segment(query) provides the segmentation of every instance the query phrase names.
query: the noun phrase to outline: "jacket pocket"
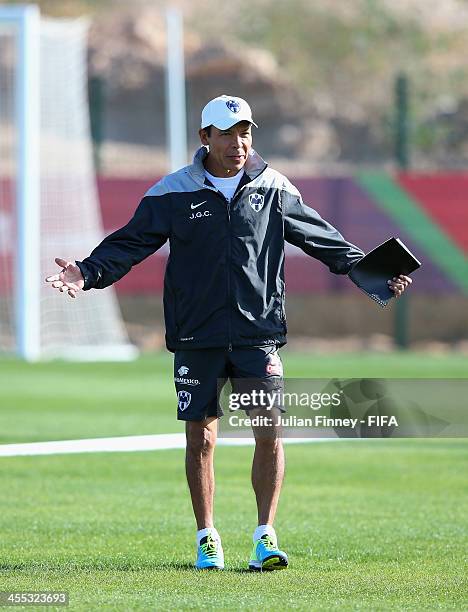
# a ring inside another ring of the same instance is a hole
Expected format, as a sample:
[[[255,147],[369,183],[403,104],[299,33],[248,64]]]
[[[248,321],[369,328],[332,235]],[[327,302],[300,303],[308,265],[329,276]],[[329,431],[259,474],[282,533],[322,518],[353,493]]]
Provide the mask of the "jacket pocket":
[[[273,304],[273,308],[271,309],[269,318],[272,323],[277,325],[279,324],[283,324],[285,319],[284,308],[284,301],[283,297],[279,292],[275,292],[272,296],[274,300]]]
[[[284,280],[280,278],[279,281],[279,289],[278,293],[280,305],[280,317],[282,322],[285,323],[286,319],[285,302],[285,284]]]
[[[286,320],[285,299],[285,295],[284,282],[283,285],[282,290],[278,295],[278,310],[277,308],[279,318],[281,323],[284,328],[284,332],[286,333],[287,329]]]

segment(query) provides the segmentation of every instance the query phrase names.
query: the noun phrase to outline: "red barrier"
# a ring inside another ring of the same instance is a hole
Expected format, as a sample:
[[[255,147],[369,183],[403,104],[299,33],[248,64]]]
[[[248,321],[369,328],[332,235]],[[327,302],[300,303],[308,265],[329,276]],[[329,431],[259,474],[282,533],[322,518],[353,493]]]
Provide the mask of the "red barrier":
[[[400,184],[436,223],[442,227],[446,234],[468,255],[468,174],[451,173],[432,175],[427,174],[401,173],[398,178]]]
[[[302,194],[305,202],[310,205],[342,232],[349,241],[368,251],[391,235],[401,236],[424,262],[423,268],[419,271],[415,290],[426,292],[453,292],[458,290],[431,260],[428,252],[421,253],[418,246],[412,244],[402,231],[350,177],[336,178],[293,179]],[[464,252],[468,254],[468,174],[448,174],[432,175],[411,173],[399,175],[398,182],[422,208]],[[140,200],[149,188],[158,179],[123,179],[105,177],[97,181],[105,235],[126,224],[133,214]],[[331,274],[324,265],[306,256],[299,250],[288,245],[285,267],[286,281],[288,292],[297,293],[344,291],[352,287],[346,278]],[[12,265],[15,255],[14,234],[14,216],[11,203],[12,197],[12,186],[4,179],[0,184],[0,294],[11,294]],[[130,294],[159,293],[163,290],[163,279],[168,249],[168,245],[137,266],[116,284],[117,292]]]

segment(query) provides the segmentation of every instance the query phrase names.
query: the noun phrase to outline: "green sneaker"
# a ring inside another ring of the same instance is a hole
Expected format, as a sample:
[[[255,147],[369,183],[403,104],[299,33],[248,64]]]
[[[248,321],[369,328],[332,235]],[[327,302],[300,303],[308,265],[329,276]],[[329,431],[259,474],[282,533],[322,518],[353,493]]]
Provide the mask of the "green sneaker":
[[[278,546],[275,538],[270,535],[266,534],[254,543],[251,558],[249,562],[249,570],[254,571],[266,571],[282,569],[286,568],[288,565],[288,558],[285,552],[278,549]]]
[[[221,541],[212,537],[213,535],[209,534],[201,539],[197,552],[197,559],[195,565],[196,569],[224,569],[224,556]]]

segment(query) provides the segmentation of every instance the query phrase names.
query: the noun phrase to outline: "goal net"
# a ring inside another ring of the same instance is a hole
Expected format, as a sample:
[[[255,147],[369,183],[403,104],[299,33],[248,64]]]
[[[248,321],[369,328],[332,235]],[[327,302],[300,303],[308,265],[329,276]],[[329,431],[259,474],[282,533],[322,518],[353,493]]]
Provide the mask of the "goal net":
[[[39,18],[36,7],[0,8],[0,352],[16,353],[30,360],[59,357],[90,360],[135,358],[137,351],[129,342],[113,288],[79,294],[74,301],[44,282],[45,277],[60,271],[53,258],[59,257],[72,261],[85,258],[103,237],[98,197],[94,173],[87,96],[86,40],[88,23],[83,20],[56,20]]]

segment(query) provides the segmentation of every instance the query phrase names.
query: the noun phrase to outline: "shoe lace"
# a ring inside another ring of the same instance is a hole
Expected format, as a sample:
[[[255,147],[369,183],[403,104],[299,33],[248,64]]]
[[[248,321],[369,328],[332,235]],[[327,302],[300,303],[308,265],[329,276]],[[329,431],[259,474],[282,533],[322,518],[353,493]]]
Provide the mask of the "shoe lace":
[[[276,550],[277,546],[276,543],[271,536],[267,535],[263,535],[261,539],[266,549],[271,551],[272,550]]]
[[[209,557],[214,557],[217,555],[218,549],[218,542],[209,535],[208,534],[207,540],[206,542],[200,545],[201,549],[206,556]]]

